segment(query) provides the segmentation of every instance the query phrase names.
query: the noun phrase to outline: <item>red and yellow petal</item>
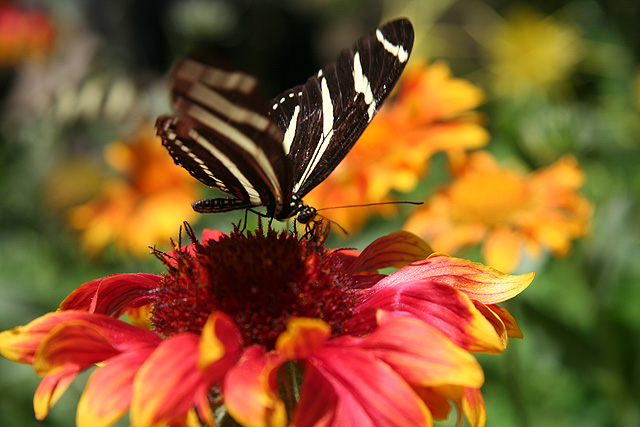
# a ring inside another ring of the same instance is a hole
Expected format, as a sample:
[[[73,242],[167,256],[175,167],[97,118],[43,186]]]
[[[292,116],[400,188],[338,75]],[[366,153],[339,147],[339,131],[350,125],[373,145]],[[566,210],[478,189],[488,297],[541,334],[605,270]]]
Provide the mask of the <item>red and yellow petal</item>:
[[[270,378],[274,370],[280,366],[282,359],[275,354],[266,354],[263,347],[255,345],[245,349],[238,363],[230,369],[225,377],[223,387],[224,403],[231,416],[241,425],[249,427],[287,426],[287,416],[284,402],[280,400],[271,385]]]
[[[203,331],[203,338],[187,332],[164,340],[140,368],[133,384],[133,395],[131,407],[131,425],[142,427],[162,426],[187,418],[189,410],[195,406],[204,414],[210,413],[206,409],[209,390],[217,381],[221,380],[238,358],[240,349],[239,334],[235,331],[229,331],[234,325],[226,315],[219,313],[212,313]],[[214,358],[201,354],[211,349],[215,354]],[[213,338],[207,336],[211,334],[217,335]]]
[[[60,310],[81,310],[93,313],[98,313],[117,317],[121,315],[128,305],[135,301],[137,306],[144,304],[149,295],[149,290],[156,289],[163,277],[156,275],[139,273],[137,274],[116,274],[85,283],[72,292],[60,305]]]
[[[476,308],[470,298],[465,294],[447,285],[425,280],[418,280],[412,282],[387,284],[383,283],[373,286],[363,298],[363,302],[356,308],[356,313],[347,326],[352,333],[366,333],[374,329],[378,324],[380,310],[387,312],[390,317],[414,317],[436,328],[456,344],[470,351],[497,353],[503,351],[504,346],[494,328]]]
[[[205,384],[202,374],[197,367],[199,338],[196,334],[185,333],[163,341],[141,366],[133,382],[133,392],[130,415],[132,427],[160,427],[165,426],[173,421],[184,418],[195,403],[197,394],[207,393],[210,384]]]
[[[482,264],[440,254],[434,254],[423,261],[419,261],[400,269],[381,281],[378,286],[383,287],[414,280],[428,280],[448,285],[465,293],[473,299],[486,304],[495,304],[514,297],[524,290],[532,281],[535,274],[511,275],[504,273]]]
[[[435,388],[425,387],[416,387],[416,392],[419,394],[431,413],[434,420],[446,420],[451,412],[452,406],[447,396],[439,391],[440,387]]]
[[[95,364],[106,360],[121,353],[101,328],[86,321],[69,321],[55,327],[43,340],[35,354],[33,365],[35,372],[41,375],[50,375],[70,364],[76,365],[80,369],[85,369]]]
[[[355,348],[345,348],[338,345],[327,345],[313,354],[307,361],[304,384],[294,423],[298,427],[324,425],[383,426],[426,426],[432,424],[432,417],[422,399],[404,379],[388,365],[367,350]]]
[[[33,364],[35,355],[41,344],[51,332],[69,322],[83,322],[90,327],[101,331],[115,349],[122,351],[128,347],[148,343],[156,343],[162,340],[158,336],[150,332],[133,326],[113,318],[106,316],[71,310],[46,314],[24,326],[20,326],[0,333],[0,353],[7,359],[23,363]],[[71,341],[63,342],[62,346],[68,346],[70,359],[58,364],[61,366],[68,362],[75,363],[84,363],[79,359],[74,359],[72,347],[78,344]],[[56,359],[61,360],[60,356],[53,354]],[[52,354],[50,350],[45,354]]]
[[[350,267],[349,272],[352,274],[377,272],[380,268],[392,267],[401,268],[412,262],[424,259],[433,253],[431,247],[423,240],[417,236],[406,231],[399,231],[377,239],[364,249],[353,265]]]
[[[90,378],[78,404],[76,422],[77,427],[106,427],[110,426],[127,413],[130,407],[132,391],[132,384],[139,368],[154,350],[156,346],[147,346],[130,350],[112,358],[106,364],[95,371]]]
[[[494,304],[486,306],[497,315],[502,321],[506,329],[508,337],[513,338],[523,338],[523,334],[518,325],[515,319],[505,308],[498,306]]]
[[[69,365],[51,375],[45,376],[40,383],[34,395],[33,403],[36,419],[43,420],[47,415],[49,411],[55,404],[68,388],[71,383],[79,373],[80,369],[75,365]]]
[[[277,339],[275,348],[284,360],[302,359],[307,357],[322,346],[331,336],[331,329],[329,325],[321,320],[308,318],[292,318],[287,323],[287,329]]]
[[[127,318],[131,324],[139,328],[150,330],[151,328],[151,315],[152,305],[148,304],[137,307],[127,307],[126,312]]]
[[[50,313],[40,317],[23,326],[19,326],[6,331],[0,332],[0,354],[7,359],[17,362],[28,364],[32,364],[35,353],[41,342],[51,329],[67,319],[71,318],[75,318],[76,314],[70,312],[63,315],[56,313]]]
[[[484,376],[481,366],[471,354],[455,344],[435,328],[418,319],[406,317],[402,318],[395,318],[387,315],[381,326],[369,335],[358,340],[358,348],[366,349],[390,366],[413,386],[432,387],[451,384],[479,388],[484,383]],[[336,341],[342,342],[339,337]]]
[[[487,416],[483,398],[480,390],[473,388],[463,388],[460,406],[471,427],[485,427]]]
[[[496,313],[480,302],[474,301],[474,304],[476,308],[487,320],[494,328],[495,332],[499,336],[503,346],[503,348],[506,348],[508,344],[508,334],[505,325],[500,317]]]
[[[155,345],[161,341],[160,337],[149,331],[138,328],[113,318],[95,314],[72,312],[78,314],[77,318],[63,322],[52,328],[42,340],[35,353],[33,361],[34,370],[41,375],[49,375],[69,364],[75,364],[83,370],[95,364],[104,361],[126,350],[144,345]],[[58,312],[57,315],[69,312]]]
[[[203,328],[200,339],[199,346],[199,351],[198,368],[204,372],[211,370],[220,369],[225,370],[235,362],[238,358],[242,349],[241,336],[234,323],[229,317],[221,312],[214,312],[209,317]],[[219,376],[220,374],[214,372],[213,376]]]
[[[458,416],[457,426],[461,426],[463,416],[467,419],[468,423],[471,427],[484,427],[486,423],[486,410],[480,389],[471,387],[463,387],[455,385],[445,385],[443,386],[419,390],[420,394],[426,397],[425,401],[432,404],[440,406],[439,410],[436,406],[434,410],[445,416],[437,419],[445,419],[447,414],[443,411],[451,406],[441,406],[444,403],[439,399],[443,398],[455,404],[457,408]],[[430,410],[432,405],[429,405]]]

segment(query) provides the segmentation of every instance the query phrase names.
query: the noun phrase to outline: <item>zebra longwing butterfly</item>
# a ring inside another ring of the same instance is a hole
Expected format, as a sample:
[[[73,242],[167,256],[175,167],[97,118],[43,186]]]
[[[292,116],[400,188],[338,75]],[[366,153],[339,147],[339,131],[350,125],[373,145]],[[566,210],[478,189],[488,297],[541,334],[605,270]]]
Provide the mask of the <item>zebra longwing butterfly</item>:
[[[409,58],[414,38],[413,27],[408,19],[399,19],[386,24],[365,36],[348,49],[342,51],[335,62],[323,68],[301,85],[285,91],[266,104],[260,98],[255,78],[240,72],[231,72],[205,65],[192,59],[182,59],[174,67],[172,73],[172,99],[177,116],[160,116],[156,123],[156,130],[175,162],[204,184],[220,189],[232,196],[199,200],[192,204],[194,210],[203,213],[214,213],[265,206],[269,217],[284,220],[296,215],[299,222],[306,223],[315,218],[316,210],[303,203],[302,197],[324,180],[344,158],[361,135],[396,83]]]

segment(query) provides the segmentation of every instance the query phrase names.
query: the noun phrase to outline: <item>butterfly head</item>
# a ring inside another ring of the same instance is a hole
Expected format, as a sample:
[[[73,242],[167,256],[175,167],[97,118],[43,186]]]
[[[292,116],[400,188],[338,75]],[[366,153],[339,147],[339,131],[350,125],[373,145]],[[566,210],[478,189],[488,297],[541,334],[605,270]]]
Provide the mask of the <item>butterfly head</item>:
[[[297,210],[297,214],[296,219],[300,224],[306,224],[313,220],[316,216],[317,212],[315,208],[305,204],[302,202]]]
[[[282,220],[295,215],[298,222],[302,224],[307,224],[311,221],[316,217],[316,209],[304,203],[299,196],[294,193],[291,197],[291,199],[288,205],[288,209],[281,211],[278,216],[276,213],[276,219]]]

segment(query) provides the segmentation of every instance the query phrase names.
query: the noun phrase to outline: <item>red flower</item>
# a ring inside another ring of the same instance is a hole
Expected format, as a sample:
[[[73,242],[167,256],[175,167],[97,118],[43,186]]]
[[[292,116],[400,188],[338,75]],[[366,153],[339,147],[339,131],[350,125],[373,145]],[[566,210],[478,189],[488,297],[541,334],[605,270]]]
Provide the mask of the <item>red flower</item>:
[[[8,66],[14,66],[25,59],[41,57],[49,53],[53,47],[56,36],[56,31],[50,17],[46,13],[35,10],[26,10],[10,2],[4,3],[0,4],[0,68]]]
[[[86,283],[73,292],[55,313],[48,314],[24,326],[0,333],[0,351],[7,359],[32,364],[37,373],[44,377],[35,395],[36,416],[41,420],[79,372],[97,364],[78,405],[77,425],[110,426],[129,410],[132,426],[198,425],[199,420],[213,426],[217,417],[230,416],[243,425],[431,425],[433,420],[446,418],[453,402],[473,426],[483,426],[486,418],[480,389],[484,374],[470,351],[498,353],[506,347],[508,337],[522,337],[513,317],[495,304],[519,294],[531,281],[534,275],[510,276],[468,261],[432,253],[428,245],[410,233],[400,231],[376,240],[362,252],[327,249],[316,233],[301,237],[291,233],[259,230],[253,233],[204,231],[203,240],[159,255],[169,270],[161,276],[146,274],[117,274]],[[403,267],[388,276],[378,274],[378,268]],[[117,319],[126,312],[135,326]]]

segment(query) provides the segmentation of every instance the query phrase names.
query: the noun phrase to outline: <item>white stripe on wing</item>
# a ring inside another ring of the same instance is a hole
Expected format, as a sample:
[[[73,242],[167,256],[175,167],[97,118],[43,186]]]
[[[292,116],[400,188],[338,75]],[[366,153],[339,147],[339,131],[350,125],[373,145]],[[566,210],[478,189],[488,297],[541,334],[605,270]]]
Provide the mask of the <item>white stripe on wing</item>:
[[[193,104],[188,107],[187,114],[212,130],[220,134],[235,144],[244,151],[257,162],[269,181],[273,195],[278,203],[282,203],[283,196],[281,187],[272,165],[261,147],[236,128],[229,124],[197,105]],[[205,148],[218,158],[218,157],[210,147],[214,148],[216,152],[220,152],[209,142],[203,139],[207,144]],[[239,169],[232,163],[235,169]]]
[[[294,184],[293,193],[296,193],[300,187],[309,177],[318,164],[328,147],[334,132],[333,127],[334,123],[333,106],[329,89],[325,77],[321,77],[322,109],[322,113],[323,129],[321,138],[321,142],[315,145],[315,149],[305,170],[299,180]]]

